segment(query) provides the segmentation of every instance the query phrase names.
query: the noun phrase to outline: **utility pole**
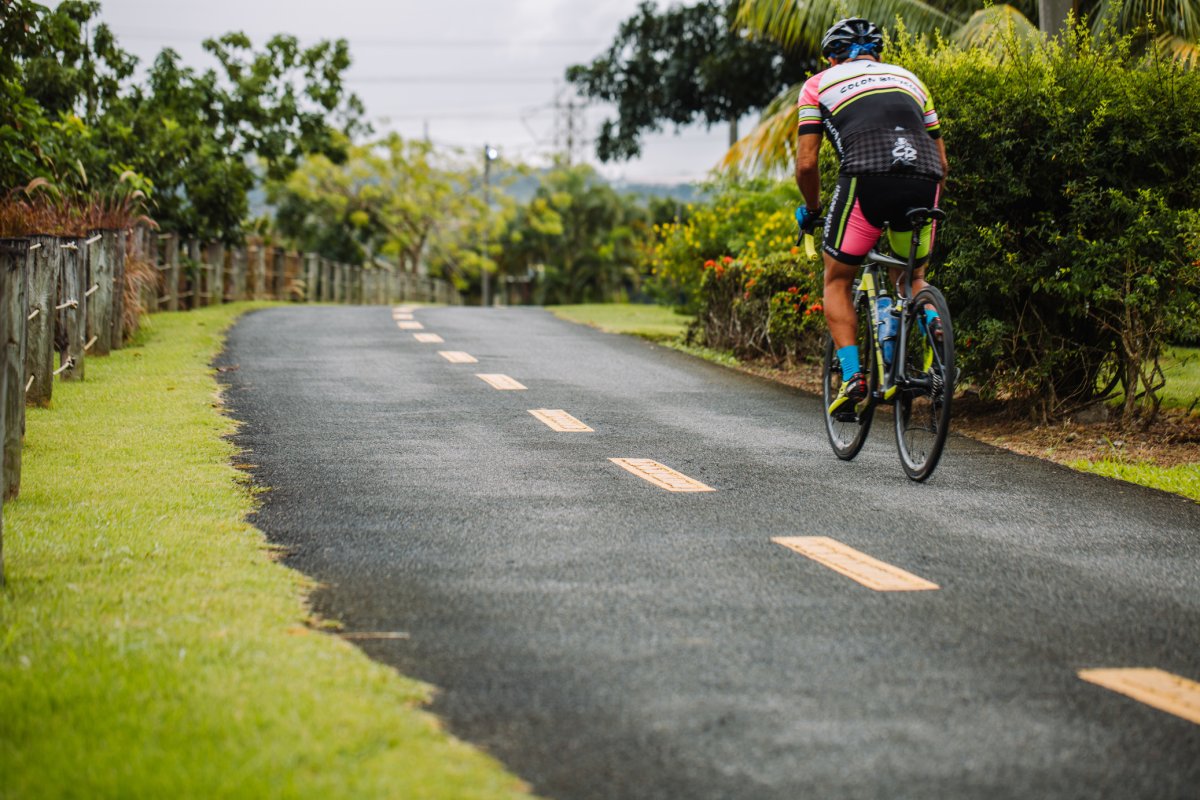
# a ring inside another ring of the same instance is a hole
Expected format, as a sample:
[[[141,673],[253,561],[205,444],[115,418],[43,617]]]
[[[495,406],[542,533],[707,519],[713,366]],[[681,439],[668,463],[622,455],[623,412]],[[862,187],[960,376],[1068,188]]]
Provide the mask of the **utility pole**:
[[[563,100],[566,89],[560,91],[554,103],[555,115],[555,149],[564,155],[566,166],[570,166],[575,160],[575,151],[578,146],[584,144],[580,139],[583,132],[583,124],[582,113],[586,107],[585,103],[580,103],[573,97]]]
[[[489,145],[485,144],[483,150],[484,165],[483,180],[484,220],[482,240],[483,244],[481,267],[481,306],[486,307],[491,306],[490,275],[485,265],[488,258],[488,229],[490,225],[490,165],[498,156],[498,151]]]

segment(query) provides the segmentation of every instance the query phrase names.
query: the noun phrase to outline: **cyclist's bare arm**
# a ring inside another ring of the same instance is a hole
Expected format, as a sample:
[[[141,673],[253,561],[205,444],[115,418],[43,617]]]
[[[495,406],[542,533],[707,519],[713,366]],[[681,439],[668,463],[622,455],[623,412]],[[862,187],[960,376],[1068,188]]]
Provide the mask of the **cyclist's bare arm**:
[[[818,133],[798,134],[798,141],[796,163],[796,182],[808,208],[814,210],[821,206],[820,194],[819,152],[823,134]]]

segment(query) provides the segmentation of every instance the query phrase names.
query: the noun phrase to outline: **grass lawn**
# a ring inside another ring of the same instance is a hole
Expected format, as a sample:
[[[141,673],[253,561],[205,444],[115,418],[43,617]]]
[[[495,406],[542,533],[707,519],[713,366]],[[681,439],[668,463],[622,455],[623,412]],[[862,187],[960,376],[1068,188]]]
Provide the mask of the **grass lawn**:
[[[547,310],[563,319],[592,326],[607,332],[631,334],[655,341],[667,341],[682,338],[692,317],[675,313],[672,309],[658,305],[623,303],[597,303],[589,304],[547,306]]]
[[[1114,460],[1105,460],[1093,461],[1081,459],[1067,464],[1075,469],[1119,479],[1140,485],[1159,489],[1187,497],[1200,503],[1200,463],[1181,464],[1170,468],[1141,463],[1130,463]]]
[[[1162,360],[1166,383],[1163,392],[1163,403],[1165,407],[1188,408],[1194,405],[1200,409],[1200,403],[1196,402],[1200,395],[1200,348],[1184,347],[1169,347]]]
[[[86,383],[55,385],[53,409],[29,411],[21,497],[4,507],[4,558],[9,582],[0,593],[0,796],[8,798],[116,797],[527,798],[520,782],[488,757],[443,733],[433,717],[418,709],[432,689],[371,661],[349,643],[306,626],[305,578],[273,561],[261,533],[242,520],[253,507],[253,494],[232,465],[236,451],[223,437],[235,427],[223,414],[209,362],[221,347],[223,332],[250,303],[153,316],[139,342],[109,357],[88,360]]]

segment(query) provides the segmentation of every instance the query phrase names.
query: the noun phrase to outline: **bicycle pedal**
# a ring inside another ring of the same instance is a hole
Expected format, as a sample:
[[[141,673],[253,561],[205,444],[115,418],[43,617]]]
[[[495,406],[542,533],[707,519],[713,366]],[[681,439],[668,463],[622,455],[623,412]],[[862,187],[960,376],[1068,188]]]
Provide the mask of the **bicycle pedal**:
[[[838,410],[831,415],[836,421],[846,423],[858,422],[858,414],[852,410]]]

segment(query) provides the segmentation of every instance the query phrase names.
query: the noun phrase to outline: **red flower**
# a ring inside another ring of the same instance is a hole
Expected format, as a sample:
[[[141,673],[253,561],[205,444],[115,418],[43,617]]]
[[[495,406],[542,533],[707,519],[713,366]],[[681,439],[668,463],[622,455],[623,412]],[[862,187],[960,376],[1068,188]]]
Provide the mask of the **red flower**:
[[[799,293],[799,291],[798,287],[794,286],[790,287],[787,290],[790,294],[795,295]]]
[[[809,299],[809,295],[806,293],[800,298],[803,303],[808,303]]]
[[[800,309],[800,308],[799,304],[793,304],[793,309],[798,312]]]
[[[716,265],[714,260],[710,259],[704,263],[704,269],[711,269]]]
[[[728,265],[732,263],[734,259],[732,257],[728,256],[723,256],[722,260],[725,265]]]

